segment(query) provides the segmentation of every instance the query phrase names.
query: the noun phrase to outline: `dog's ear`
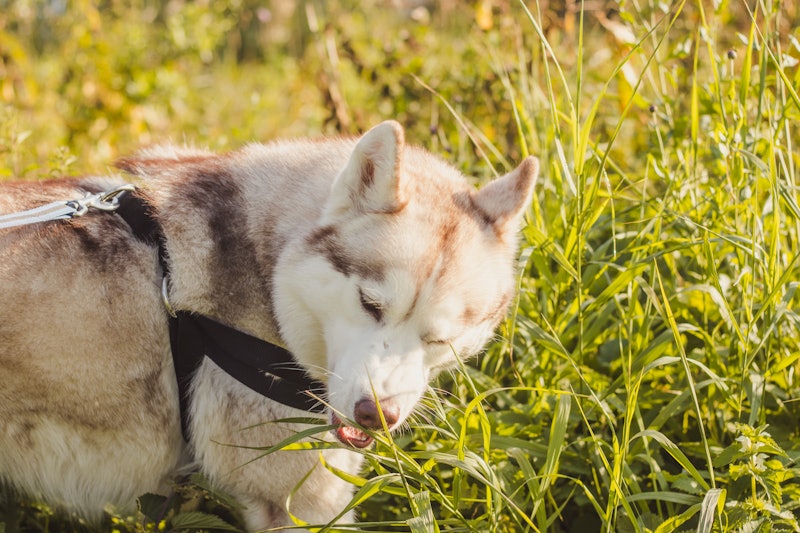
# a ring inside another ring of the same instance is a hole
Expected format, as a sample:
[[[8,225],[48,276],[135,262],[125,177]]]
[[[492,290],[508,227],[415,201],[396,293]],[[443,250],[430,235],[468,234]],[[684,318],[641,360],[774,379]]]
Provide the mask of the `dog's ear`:
[[[522,217],[530,204],[534,185],[539,169],[539,160],[535,157],[529,156],[513,171],[491,182],[473,194],[473,202],[481,210],[498,234],[502,235],[517,229]]]
[[[371,212],[390,213],[401,210],[407,202],[404,180],[401,171],[401,165],[405,143],[403,130],[399,123],[392,121],[385,121],[367,131],[357,143],[345,168],[336,179],[333,185],[327,211],[332,216],[353,210],[363,213]]]

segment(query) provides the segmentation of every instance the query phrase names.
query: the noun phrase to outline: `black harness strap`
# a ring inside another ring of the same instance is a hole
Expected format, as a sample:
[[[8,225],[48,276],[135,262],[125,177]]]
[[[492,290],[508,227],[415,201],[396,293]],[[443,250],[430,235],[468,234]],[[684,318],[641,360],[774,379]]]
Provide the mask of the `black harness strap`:
[[[325,392],[325,385],[310,378],[287,350],[220,323],[205,316],[178,310],[177,317],[171,319],[171,340],[176,373],[184,378],[183,389],[188,389],[190,376],[198,367],[204,355],[208,357],[229,375],[256,392],[285,405],[312,412],[324,412],[325,408],[321,400]]]
[[[311,412],[322,413],[325,409],[322,399],[325,393],[325,385],[309,377],[289,352],[283,348],[230,327],[204,316],[185,311],[177,311],[169,320],[169,336],[179,393],[182,434],[187,442],[189,435],[189,407],[191,380],[204,357],[208,357],[224,371],[247,387],[264,396],[285,405]],[[134,193],[126,193],[119,197],[119,206],[116,211],[130,227],[134,235],[139,239],[158,248],[158,257],[164,276],[170,274],[162,229],[152,213],[152,208],[144,199]]]

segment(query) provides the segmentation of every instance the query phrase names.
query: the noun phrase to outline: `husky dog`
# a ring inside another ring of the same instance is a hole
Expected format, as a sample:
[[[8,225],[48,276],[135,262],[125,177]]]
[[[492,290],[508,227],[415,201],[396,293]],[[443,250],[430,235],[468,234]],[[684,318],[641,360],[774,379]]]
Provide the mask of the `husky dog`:
[[[0,478],[20,490],[88,516],[98,516],[106,503],[129,509],[139,494],[167,490],[174,472],[193,463],[218,487],[242,501],[248,529],[295,525],[292,516],[314,525],[335,519],[351,499],[351,487],[319,462],[355,474],[363,459],[356,449],[370,445],[369,430],[403,425],[435,374],[480,351],[507,310],[515,289],[514,265],[520,224],[531,197],[538,161],[528,157],[517,169],[475,191],[456,170],[422,149],[406,145],[401,125],[388,120],[357,139],[305,140],[251,145],[224,155],[188,148],[160,145],[119,161],[118,167],[137,178],[137,192],[161,227],[169,272],[168,299],[173,308],[203,315],[289,350],[301,368],[325,385],[326,420],[338,428],[317,437],[342,444],[320,450],[282,451],[252,460],[263,453],[249,448],[275,445],[308,427],[296,420],[309,414],[258,394],[205,358],[192,375],[185,444],[157,247],[133,236],[130,225],[117,213],[91,212],[83,217],[0,230]],[[0,185],[0,214],[119,186],[122,176]],[[290,418],[292,423],[265,423]],[[354,519],[346,512],[339,521]]]

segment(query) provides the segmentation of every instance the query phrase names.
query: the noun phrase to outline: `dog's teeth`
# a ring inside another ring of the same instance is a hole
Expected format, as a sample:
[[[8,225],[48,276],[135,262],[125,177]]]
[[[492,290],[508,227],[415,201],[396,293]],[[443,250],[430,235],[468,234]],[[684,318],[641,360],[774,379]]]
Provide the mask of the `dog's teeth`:
[[[343,443],[356,448],[364,448],[370,445],[373,439],[362,431],[356,428],[349,426],[340,426],[336,431],[337,438]]]

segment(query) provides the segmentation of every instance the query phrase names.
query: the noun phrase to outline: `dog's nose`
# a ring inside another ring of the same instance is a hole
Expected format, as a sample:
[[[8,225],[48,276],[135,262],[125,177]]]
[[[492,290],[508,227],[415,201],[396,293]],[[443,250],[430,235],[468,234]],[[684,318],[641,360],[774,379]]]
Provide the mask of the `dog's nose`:
[[[364,428],[373,429],[378,429],[382,428],[381,417],[378,410],[378,406],[374,400],[365,398],[356,403],[354,409],[354,417],[356,422]],[[399,409],[390,402],[382,402],[380,407],[387,426],[391,428],[397,423],[399,416]]]

